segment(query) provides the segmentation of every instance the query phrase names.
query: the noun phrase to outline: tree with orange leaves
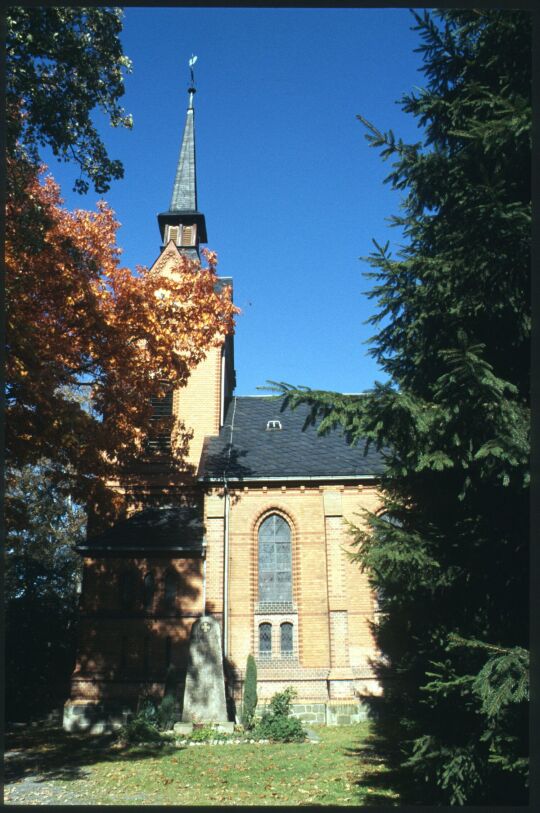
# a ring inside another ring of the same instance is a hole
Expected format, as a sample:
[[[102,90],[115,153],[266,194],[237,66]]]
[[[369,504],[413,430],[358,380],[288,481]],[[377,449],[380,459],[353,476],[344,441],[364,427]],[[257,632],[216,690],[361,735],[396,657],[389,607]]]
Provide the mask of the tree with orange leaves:
[[[144,450],[152,408],[151,397],[163,395],[168,384],[180,387],[211,346],[221,343],[233,326],[234,307],[228,289],[216,291],[216,256],[207,251],[207,267],[179,255],[174,273],[166,276],[139,266],[136,274],[121,266],[115,238],[118,225],[110,208],[102,201],[95,212],[63,209],[59,188],[50,175],[41,181],[31,166],[20,161],[7,167],[17,183],[11,183],[8,197],[6,243],[7,287],[7,461],[17,467],[49,459],[60,473],[70,472],[74,497],[83,501],[98,478],[104,478],[139,458]],[[24,223],[38,224],[38,228],[25,232]],[[181,448],[173,446],[172,455],[178,459]]]
[[[162,395],[167,381],[180,387],[211,345],[220,342],[232,326],[234,309],[227,291],[216,293],[215,255],[207,255],[207,269],[180,257],[171,279],[141,268],[135,274],[121,267],[115,240],[117,225],[112,210],[101,202],[96,211],[66,211],[53,178],[43,179],[39,149],[46,144],[60,161],[70,160],[81,172],[73,188],[83,194],[92,186],[99,195],[107,192],[112,181],[124,177],[121,161],[111,159],[91,115],[97,107],[114,127],[132,127],[132,119],[120,105],[130,61],[122,52],[122,10],[115,7],[10,7],[6,15],[7,289],[7,344],[6,633],[10,651],[7,690],[9,712],[16,715],[48,710],[47,702],[56,702],[55,687],[69,679],[74,652],[73,621],[76,616],[79,560],[70,547],[84,536],[85,519],[80,505],[107,506],[112,493],[105,489],[106,480],[143,454],[153,396]],[[173,461],[182,457],[181,436],[172,450]]]
[[[124,75],[132,65],[121,49],[122,10],[117,8],[10,8],[6,18],[7,200],[6,258],[7,268],[7,456],[9,472],[27,465],[46,465],[58,482],[70,482],[71,495],[84,502],[94,482],[99,482],[142,454],[151,411],[151,397],[163,394],[165,381],[180,387],[212,343],[220,342],[231,328],[234,309],[227,291],[216,293],[215,255],[208,255],[207,269],[178,256],[176,273],[166,278],[140,267],[135,274],[120,266],[115,239],[117,224],[110,208],[101,202],[96,212],[64,210],[57,185],[50,176],[43,181],[39,147],[46,144],[62,160],[71,160],[82,172],[74,188],[84,194],[91,184],[101,194],[124,173],[120,161],[111,159],[90,115],[95,107],[103,111],[113,126],[132,127],[131,118],[120,105]],[[172,453],[181,454],[181,436]]]

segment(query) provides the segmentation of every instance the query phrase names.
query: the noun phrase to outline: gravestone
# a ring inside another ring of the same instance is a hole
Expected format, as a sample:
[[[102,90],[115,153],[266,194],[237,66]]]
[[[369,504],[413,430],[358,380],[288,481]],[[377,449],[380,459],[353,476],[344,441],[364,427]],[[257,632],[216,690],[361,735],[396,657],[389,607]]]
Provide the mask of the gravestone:
[[[204,616],[195,621],[192,627],[189,648],[189,655],[185,687],[182,722],[223,723],[227,721],[227,712],[221,642],[221,633],[219,623],[210,616]]]

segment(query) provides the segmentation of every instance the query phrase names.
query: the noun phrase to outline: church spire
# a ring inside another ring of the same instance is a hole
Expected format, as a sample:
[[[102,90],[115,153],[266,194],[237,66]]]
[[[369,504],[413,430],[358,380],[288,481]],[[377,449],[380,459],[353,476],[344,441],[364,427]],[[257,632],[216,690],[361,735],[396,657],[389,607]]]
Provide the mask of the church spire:
[[[170,211],[197,211],[197,194],[195,148],[194,116],[193,97],[197,89],[192,85],[188,89],[189,97],[189,105],[187,110],[186,119],[182,143],[176,173],[170,205]]]
[[[158,215],[158,219],[162,240],[162,250],[172,240],[182,252],[193,258],[199,258],[199,244],[207,241],[206,228],[204,215],[197,210],[197,193],[193,96],[196,92],[193,69],[197,57],[193,55],[189,61],[191,82],[188,89],[189,99],[183,136],[169,210]]]

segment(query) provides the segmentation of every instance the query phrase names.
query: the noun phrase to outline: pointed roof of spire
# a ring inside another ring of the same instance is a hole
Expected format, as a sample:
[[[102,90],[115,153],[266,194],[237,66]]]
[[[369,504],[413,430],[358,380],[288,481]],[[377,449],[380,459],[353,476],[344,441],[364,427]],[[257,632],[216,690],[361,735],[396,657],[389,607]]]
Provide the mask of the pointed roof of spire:
[[[207,242],[206,224],[204,215],[197,210],[196,162],[194,124],[194,112],[193,99],[196,91],[193,70],[197,57],[193,56],[189,61],[191,80],[188,90],[189,100],[183,137],[169,209],[157,215],[162,242],[161,250],[163,250],[167,238],[166,231],[167,226],[196,226],[195,245],[192,245],[193,235],[189,233],[189,243],[185,245],[182,243],[178,244],[184,253],[194,253],[198,256],[199,244]],[[181,240],[186,236],[183,228]]]
[[[187,110],[185,126],[169,210],[172,212],[197,211],[197,194],[195,148],[194,118],[193,97],[196,90],[192,85],[189,89],[189,105]]]

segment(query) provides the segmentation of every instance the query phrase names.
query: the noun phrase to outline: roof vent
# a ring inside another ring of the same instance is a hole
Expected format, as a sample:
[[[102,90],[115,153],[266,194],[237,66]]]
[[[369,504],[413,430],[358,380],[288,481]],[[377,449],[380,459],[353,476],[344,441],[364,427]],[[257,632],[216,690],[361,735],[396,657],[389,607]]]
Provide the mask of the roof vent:
[[[281,430],[282,428],[281,422],[278,420],[269,420],[267,423],[266,429],[269,430]]]

